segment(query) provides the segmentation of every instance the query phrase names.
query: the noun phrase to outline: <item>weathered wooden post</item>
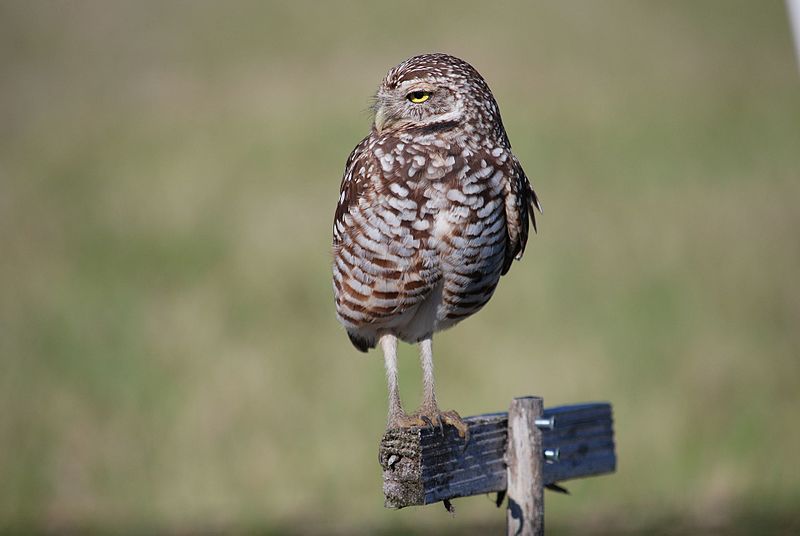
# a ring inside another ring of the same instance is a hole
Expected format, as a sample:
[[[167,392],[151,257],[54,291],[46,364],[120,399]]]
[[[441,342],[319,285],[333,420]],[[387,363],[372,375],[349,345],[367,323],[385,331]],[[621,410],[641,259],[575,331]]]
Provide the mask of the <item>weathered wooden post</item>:
[[[537,422],[543,415],[543,399],[539,397],[521,397],[513,400],[508,413],[508,435],[506,456],[507,474],[507,535],[512,536],[542,536],[544,532],[544,493],[543,470],[544,458],[542,433],[537,426]]]
[[[498,507],[504,494],[508,494],[508,533],[516,535],[539,535],[543,533],[544,517],[543,488],[565,491],[556,484],[565,480],[614,472],[616,468],[612,410],[609,403],[585,403],[542,409],[543,401],[538,396],[513,399],[509,413],[493,413],[464,418],[469,430],[468,441],[460,437],[452,427],[430,427],[387,430],[382,438],[379,451],[379,461],[383,469],[385,507],[396,508],[441,502],[452,511],[451,500],[459,497],[498,492]]]

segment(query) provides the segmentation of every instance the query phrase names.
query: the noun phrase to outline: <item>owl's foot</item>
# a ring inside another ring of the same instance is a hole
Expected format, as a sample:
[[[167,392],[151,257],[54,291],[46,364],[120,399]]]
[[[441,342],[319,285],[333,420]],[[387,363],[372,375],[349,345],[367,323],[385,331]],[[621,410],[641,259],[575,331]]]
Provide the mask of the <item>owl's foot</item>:
[[[438,426],[442,431],[445,424],[454,427],[460,437],[468,441],[469,435],[469,430],[467,425],[456,411],[452,410],[446,411],[439,410],[437,406],[432,408],[422,408],[417,412],[413,414],[423,421],[429,426]]]
[[[448,411],[442,411],[435,407],[433,408],[423,408],[410,415],[403,412],[391,415],[386,429],[424,427],[438,427],[443,431],[444,425],[449,425],[455,428],[461,438],[468,440],[469,436],[469,431],[467,425],[456,411],[452,410]]]
[[[387,429],[409,428],[422,427],[428,426],[430,424],[424,420],[417,414],[408,414],[402,411],[390,415],[387,425]]]

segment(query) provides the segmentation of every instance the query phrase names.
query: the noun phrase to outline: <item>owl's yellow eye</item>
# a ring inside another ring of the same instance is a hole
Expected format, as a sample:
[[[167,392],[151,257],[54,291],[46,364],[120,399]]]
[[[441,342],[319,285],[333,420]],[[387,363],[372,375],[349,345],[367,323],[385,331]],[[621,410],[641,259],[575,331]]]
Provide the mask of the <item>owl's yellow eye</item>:
[[[411,102],[417,104],[422,103],[426,101],[431,97],[431,93],[427,91],[415,91],[408,94],[406,98]]]

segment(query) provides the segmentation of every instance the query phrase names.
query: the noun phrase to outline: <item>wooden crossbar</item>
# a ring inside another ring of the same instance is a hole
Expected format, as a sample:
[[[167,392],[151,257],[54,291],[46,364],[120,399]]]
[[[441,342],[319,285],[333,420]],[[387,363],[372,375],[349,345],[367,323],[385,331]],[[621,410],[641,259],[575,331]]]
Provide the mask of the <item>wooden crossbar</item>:
[[[380,443],[379,461],[383,469],[385,507],[396,508],[428,504],[472,495],[506,491],[507,485],[506,457],[508,433],[508,413],[492,413],[464,418],[469,427],[469,440],[465,442],[452,427],[397,429],[387,430]],[[540,421],[544,461],[541,485],[546,486],[567,480],[614,472],[616,467],[612,409],[609,403],[586,403],[544,409],[542,421],[552,421],[552,430]]]

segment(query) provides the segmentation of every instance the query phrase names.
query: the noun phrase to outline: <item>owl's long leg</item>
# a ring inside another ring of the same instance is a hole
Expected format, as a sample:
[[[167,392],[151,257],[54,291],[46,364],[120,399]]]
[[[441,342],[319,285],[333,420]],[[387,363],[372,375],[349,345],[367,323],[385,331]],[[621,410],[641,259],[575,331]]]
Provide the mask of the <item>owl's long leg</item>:
[[[435,383],[433,369],[432,336],[428,336],[420,341],[420,358],[423,374],[423,400],[421,408],[415,415],[432,424],[437,425],[448,424],[456,428],[461,437],[468,437],[468,427],[455,410],[445,411],[441,411],[438,406],[435,394]]]
[[[396,336],[389,334],[384,334],[378,339],[384,355],[389,395],[389,405],[387,429],[400,428],[406,428],[423,426],[427,423],[417,414],[409,415],[403,410],[399,392],[397,358],[397,340]]]
[[[429,336],[419,342],[420,350],[420,358],[423,374],[423,401],[421,409],[424,411],[432,410],[438,412],[438,406],[435,394],[435,384],[433,368],[432,341],[432,336]]]
[[[384,357],[389,396],[388,428],[398,427],[403,419],[407,417],[402,408],[399,391],[398,380],[397,353],[397,338],[393,335],[389,334],[385,334],[380,337],[379,341]]]

